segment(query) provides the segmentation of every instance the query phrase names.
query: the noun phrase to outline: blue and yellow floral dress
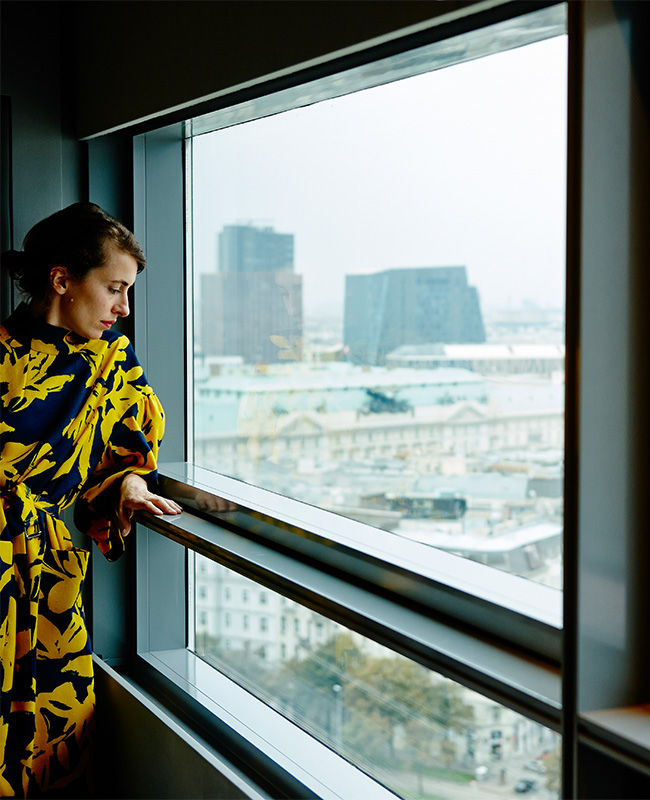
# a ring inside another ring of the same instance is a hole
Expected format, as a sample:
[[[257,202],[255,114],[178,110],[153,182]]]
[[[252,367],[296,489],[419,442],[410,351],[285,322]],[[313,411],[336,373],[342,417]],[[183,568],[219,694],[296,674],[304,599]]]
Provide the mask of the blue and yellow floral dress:
[[[116,515],[120,479],[130,471],[154,479],[157,454],[164,427],[163,412],[126,337],[108,331],[99,339],[87,340],[31,316],[28,307],[23,303],[0,328],[0,558],[1,627],[0,632],[1,697],[0,738],[0,796],[39,796],[50,793],[62,796],[87,772],[94,703],[91,649],[83,613],[82,588],[89,552],[75,548],[60,513],[75,501],[75,525],[92,537],[108,560],[116,560],[125,548]]]

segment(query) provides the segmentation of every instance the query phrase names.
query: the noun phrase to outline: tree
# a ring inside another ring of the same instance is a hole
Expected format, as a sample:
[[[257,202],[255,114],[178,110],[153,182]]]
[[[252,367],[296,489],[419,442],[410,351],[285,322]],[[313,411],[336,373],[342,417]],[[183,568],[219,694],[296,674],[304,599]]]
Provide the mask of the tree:
[[[555,750],[549,753],[544,760],[544,764],[546,768],[546,788],[550,791],[559,794],[561,787],[561,746],[559,743]]]
[[[307,657],[288,661],[279,669],[266,674],[262,680],[265,690],[279,702],[279,706],[284,713],[306,728],[333,741],[343,733],[338,728],[342,725],[337,712],[337,703],[344,704],[344,687],[347,676],[364,657],[350,634],[342,633],[334,636]]]
[[[359,714],[369,719],[378,718],[390,731],[390,743],[391,755],[395,757],[395,738],[399,731],[403,743],[400,749],[405,752],[409,750],[418,761],[431,753],[431,746],[434,741],[448,741],[450,731],[465,731],[473,719],[473,709],[463,702],[460,687],[450,681],[440,678],[416,663],[398,656],[380,658],[367,658],[359,667],[346,687],[346,707],[350,713]],[[451,750],[448,746],[444,752],[449,759]]]
[[[351,634],[341,632],[303,659],[291,659],[280,668],[261,676],[263,690],[286,715],[317,736],[340,748],[350,760],[361,764],[389,762],[394,766],[406,763],[421,766],[435,758],[436,765],[450,766],[455,758],[455,746],[449,735],[451,731],[464,732],[473,720],[473,709],[463,701],[461,687],[414,662],[396,654],[379,657],[364,654]]]

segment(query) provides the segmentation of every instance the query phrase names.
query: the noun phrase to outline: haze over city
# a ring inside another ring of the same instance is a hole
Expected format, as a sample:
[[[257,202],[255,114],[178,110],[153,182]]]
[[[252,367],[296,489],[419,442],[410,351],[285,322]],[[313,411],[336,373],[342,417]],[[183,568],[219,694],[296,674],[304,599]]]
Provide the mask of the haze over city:
[[[217,270],[217,235],[224,225],[240,222],[272,226],[276,231],[295,234],[295,271],[303,276],[305,318],[316,312],[342,317],[345,275],[371,273],[394,267],[465,265],[470,283],[478,288],[482,309],[533,307],[562,308],[564,304],[566,175],[566,37],[562,36],[202,136],[194,139],[194,264],[198,273]]]

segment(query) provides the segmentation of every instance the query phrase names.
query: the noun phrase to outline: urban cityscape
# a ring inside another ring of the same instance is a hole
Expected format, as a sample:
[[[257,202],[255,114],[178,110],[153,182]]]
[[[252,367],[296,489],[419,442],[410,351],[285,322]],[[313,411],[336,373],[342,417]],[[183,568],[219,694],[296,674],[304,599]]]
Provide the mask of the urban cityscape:
[[[438,548],[558,588],[562,579],[564,373],[564,320],[561,310],[530,307],[484,315],[478,290],[469,284],[464,265],[398,268],[345,277],[345,305],[341,316],[303,317],[302,275],[294,269],[294,235],[249,222],[225,225],[218,235],[219,268],[199,275],[194,376],[195,462],[201,466],[428,545],[434,558]],[[552,731],[378,646],[208,560],[197,557],[195,576],[196,652],[405,797],[489,796],[514,786],[556,797],[558,737]],[[430,686],[432,706],[391,694],[390,685]],[[371,679],[373,674],[395,673],[386,686]]]
[[[437,69],[392,73],[392,61],[361,91],[341,84],[327,100],[307,90],[278,114],[244,104],[238,117],[216,115],[213,129],[192,139],[192,250],[194,290],[194,461],[203,467],[331,512],[332,525],[352,519],[400,545],[417,543],[433,566],[445,552],[489,566],[496,582],[505,572],[558,589],[562,586],[564,431],[567,70],[567,36],[559,35]],[[559,797],[559,736],[550,729],[423,667],[209,560],[197,557],[194,569],[194,649],[203,658],[406,800],[458,800],[530,793],[547,800]]]

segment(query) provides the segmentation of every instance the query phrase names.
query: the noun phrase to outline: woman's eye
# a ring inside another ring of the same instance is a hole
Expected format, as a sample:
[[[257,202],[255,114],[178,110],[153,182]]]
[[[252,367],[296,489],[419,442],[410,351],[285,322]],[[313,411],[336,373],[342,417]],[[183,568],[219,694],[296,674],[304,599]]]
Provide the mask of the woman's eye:
[[[116,295],[120,293],[120,289],[112,288],[110,288],[110,291],[111,293]]]

